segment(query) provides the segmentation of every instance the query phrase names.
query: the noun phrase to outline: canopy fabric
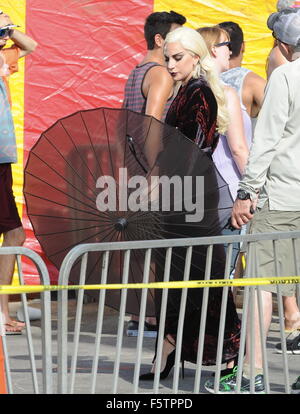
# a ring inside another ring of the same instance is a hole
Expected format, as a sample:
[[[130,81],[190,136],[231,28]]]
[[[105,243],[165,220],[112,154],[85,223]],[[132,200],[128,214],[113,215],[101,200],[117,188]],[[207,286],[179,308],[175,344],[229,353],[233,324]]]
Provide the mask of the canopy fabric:
[[[45,256],[33,233],[26,211],[23,195],[23,172],[29,151],[44,130],[54,123],[57,119],[77,111],[103,106],[117,109],[121,106],[125,82],[132,67],[141,60],[146,47],[143,36],[143,26],[146,16],[154,11],[173,10],[186,16],[188,26],[195,28],[230,20],[237,22],[243,28],[246,44],[246,52],[244,58],[244,65],[264,77],[266,58],[272,45],[272,36],[266,25],[267,16],[275,10],[276,0],[250,0],[223,0],[182,0],[174,2],[174,0],[57,0],[53,1],[47,0],[0,0],[0,8],[10,15],[14,23],[20,25],[20,29],[36,40],[39,45],[35,52],[20,61],[19,72],[11,76],[10,82],[13,104],[13,114],[16,130],[18,150],[18,163],[13,166],[15,196],[27,236],[25,246],[37,251],[46,260]],[[40,282],[36,270],[30,263],[24,262],[24,275],[27,283],[32,284]],[[56,283],[58,272],[48,261],[51,282]]]

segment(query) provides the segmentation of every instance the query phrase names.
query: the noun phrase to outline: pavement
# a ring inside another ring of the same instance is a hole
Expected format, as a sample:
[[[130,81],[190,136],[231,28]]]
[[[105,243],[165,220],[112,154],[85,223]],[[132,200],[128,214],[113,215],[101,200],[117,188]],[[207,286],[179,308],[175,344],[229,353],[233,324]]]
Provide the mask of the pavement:
[[[31,321],[31,326],[34,348],[35,362],[37,369],[36,383],[39,390],[34,389],[26,334],[6,337],[12,381],[12,389],[14,394],[31,394],[36,392],[43,393],[42,383],[41,330],[41,320]],[[74,394],[89,394],[91,389],[91,373],[93,357],[95,350],[95,329],[98,303],[93,302],[85,304],[82,320],[76,377],[74,388]],[[118,313],[110,308],[106,308],[105,313],[101,343],[96,389],[96,394],[112,394],[114,364],[116,357],[116,352]],[[279,330],[278,317],[275,312],[267,342],[267,347],[271,394],[285,394],[282,355],[275,353],[275,345],[279,340]],[[128,337],[124,334],[122,346],[120,370],[118,382],[118,394],[131,394],[133,390],[133,375],[136,358],[137,337]],[[51,303],[52,313],[52,331],[53,349],[52,349],[54,392],[55,394],[57,389],[57,303],[54,299]],[[185,379],[179,378],[178,394],[193,394],[195,370],[195,364],[185,363]],[[155,345],[155,338],[144,338],[141,373],[148,372],[151,366]],[[288,355],[290,382],[291,384],[300,374],[300,355]],[[69,299],[68,326],[69,333],[68,339],[72,341],[76,307],[76,299]],[[168,378],[160,381],[159,394],[173,394],[173,382],[171,373]],[[216,367],[203,367],[199,393],[208,394],[203,385],[206,379],[210,378]],[[153,382],[139,382],[139,394],[153,394]],[[10,307],[12,315],[16,314],[21,303],[11,302]],[[40,303],[38,299],[29,301],[29,306],[36,309],[40,309]],[[70,349],[70,355],[74,352]]]

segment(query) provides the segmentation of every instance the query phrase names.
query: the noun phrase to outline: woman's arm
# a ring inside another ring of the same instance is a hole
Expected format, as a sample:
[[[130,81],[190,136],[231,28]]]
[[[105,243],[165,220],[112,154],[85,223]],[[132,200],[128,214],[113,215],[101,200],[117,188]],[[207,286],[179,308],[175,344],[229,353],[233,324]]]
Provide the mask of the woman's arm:
[[[38,44],[35,40],[31,38],[24,33],[20,32],[19,30],[13,29],[12,29],[11,33],[10,38],[14,43],[16,45],[20,48],[20,55],[19,57],[21,58],[33,52],[36,48]]]
[[[249,151],[245,135],[242,112],[241,107],[240,101],[237,93],[232,87],[226,86],[225,91],[229,116],[229,125],[226,134],[228,144],[233,158],[238,168],[242,176],[248,159]]]

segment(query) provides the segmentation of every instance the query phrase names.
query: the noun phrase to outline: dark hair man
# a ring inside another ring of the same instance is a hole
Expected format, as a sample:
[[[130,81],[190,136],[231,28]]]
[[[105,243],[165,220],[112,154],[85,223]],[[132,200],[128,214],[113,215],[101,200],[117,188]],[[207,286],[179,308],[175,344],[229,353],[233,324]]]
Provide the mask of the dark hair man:
[[[169,12],[156,12],[149,15],[146,19],[144,27],[144,33],[148,49],[146,54],[141,62],[131,72],[125,87],[125,95],[123,107],[152,116],[160,120],[163,120],[169,106],[173,93],[174,83],[172,78],[165,66],[163,51],[164,40],[168,32],[180,26],[186,22],[185,17],[173,11]]]

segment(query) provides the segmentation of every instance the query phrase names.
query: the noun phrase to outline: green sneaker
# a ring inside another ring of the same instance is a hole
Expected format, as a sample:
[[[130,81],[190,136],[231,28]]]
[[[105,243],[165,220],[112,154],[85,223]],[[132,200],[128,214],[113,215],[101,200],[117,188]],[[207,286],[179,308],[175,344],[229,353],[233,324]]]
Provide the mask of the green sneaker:
[[[237,387],[237,367],[234,367],[233,373],[220,378],[219,387],[219,394],[234,394]],[[255,380],[254,387],[255,385],[254,394],[265,394],[264,380],[263,375],[256,375]],[[240,391],[241,393],[250,394],[250,380],[242,376]],[[206,381],[204,385],[205,389],[210,392],[214,394],[214,390],[215,380],[211,379]]]

